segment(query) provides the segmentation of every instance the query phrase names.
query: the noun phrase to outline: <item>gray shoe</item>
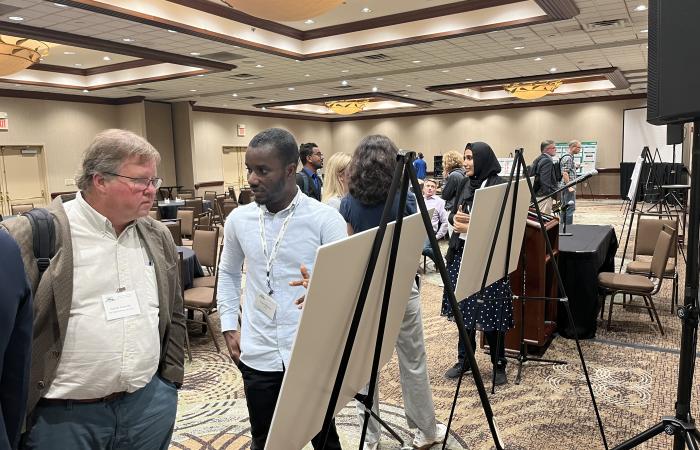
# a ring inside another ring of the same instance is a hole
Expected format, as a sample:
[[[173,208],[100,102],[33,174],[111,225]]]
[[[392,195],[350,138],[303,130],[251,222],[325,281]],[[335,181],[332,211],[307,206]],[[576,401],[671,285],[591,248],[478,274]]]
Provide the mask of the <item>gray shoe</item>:
[[[446,377],[450,379],[458,378],[462,373],[467,373],[471,372],[471,368],[469,366],[464,370],[462,369],[463,363],[459,361],[456,364],[446,371],[445,376]]]

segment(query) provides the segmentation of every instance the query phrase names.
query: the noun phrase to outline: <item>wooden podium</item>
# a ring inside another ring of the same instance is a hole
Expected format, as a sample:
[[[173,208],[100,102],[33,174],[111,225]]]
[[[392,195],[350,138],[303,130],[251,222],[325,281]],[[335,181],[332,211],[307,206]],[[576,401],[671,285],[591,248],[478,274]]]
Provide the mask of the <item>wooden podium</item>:
[[[522,265],[525,259],[525,297],[543,297],[554,298],[558,297],[558,286],[554,269],[551,259],[547,252],[546,245],[540,229],[539,223],[529,217],[527,222],[520,261],[517,269],[510,277],[511,288],[514,295],[523,296]],[[550,342],[556,329],[558,301],[554,300],[525,300],[525,339],[528,349],[528,353],[543,354]],[[505,349],[516,352],[520,352],[521,309],[523,305],[523,300],[514,300],[513,305],[514,318],[515,326],[505,334]],[[558,257],[559,231],[559,222],[556,218],[545,223],[546,231],[552,246],[554,256]]]

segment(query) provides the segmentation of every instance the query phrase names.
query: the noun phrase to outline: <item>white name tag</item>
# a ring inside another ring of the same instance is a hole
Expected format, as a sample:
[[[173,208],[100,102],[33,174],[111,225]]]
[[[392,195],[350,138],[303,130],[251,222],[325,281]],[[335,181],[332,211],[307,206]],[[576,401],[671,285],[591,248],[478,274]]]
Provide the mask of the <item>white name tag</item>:
[[[136,295],[134,291],[123,291],[118,293],[108,294],[102,296],[103,305],[105,310],[106,319],[109,321],[137,315],[141,314],[139,303]]]
[[[262,293],[258,293],[256,297],[256,307],[267,316],[271,321],[274,317],[277,305],[273,298],[266,294]]]

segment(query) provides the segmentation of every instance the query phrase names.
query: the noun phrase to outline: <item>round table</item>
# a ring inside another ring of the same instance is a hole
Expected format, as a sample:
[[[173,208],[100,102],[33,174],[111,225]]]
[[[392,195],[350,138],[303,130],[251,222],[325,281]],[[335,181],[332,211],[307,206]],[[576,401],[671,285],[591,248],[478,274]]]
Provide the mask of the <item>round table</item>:
[[[161,219],[173,219],[177,218],[177,208],[185,205],[184,200],[175,200],[170,202],[160,201],[158,202],[158,206]]]
[[[193,284],[193,279],[197,277],[203,277],[204,273],[194,251],[187,247],[181,246],[177,246],[177,251],[183,255],[183,267],[182,274],[183,288],[186,289],[192,288]]]

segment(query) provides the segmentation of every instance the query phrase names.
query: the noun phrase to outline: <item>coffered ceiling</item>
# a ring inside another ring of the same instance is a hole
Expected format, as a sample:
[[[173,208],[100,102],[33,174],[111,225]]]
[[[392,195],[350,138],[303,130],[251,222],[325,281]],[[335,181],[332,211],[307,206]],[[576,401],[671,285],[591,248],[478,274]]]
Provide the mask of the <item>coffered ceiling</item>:
[[[433,111],[526,102],[509,98],[480,100],[452,95],[429,87],[541,76],[551,78],[552,74],[617,68],[625,81],[610,88],[546,96],[545,101],[646,94],[647,56],[647,0],[478,0],[456,1],[434,0],[348,0],[335,10],[313,19],[313,24],[301,22],[276,23],[247,16],[215,0],[104,0],[0,0],[0,34],[36,38],[52,43],[51,52],[39,65],[0,80],[0,89],[112,98],[140,96],[157,101],[192,101],[201,106],[274,114],[273,110],[260,106],[377,92],[414,100],[421,106],[411,109]],[[383,115],[385,110],[360,113],[364,115]],[[307,112],[285,112],[301,116],[314,115]]]

